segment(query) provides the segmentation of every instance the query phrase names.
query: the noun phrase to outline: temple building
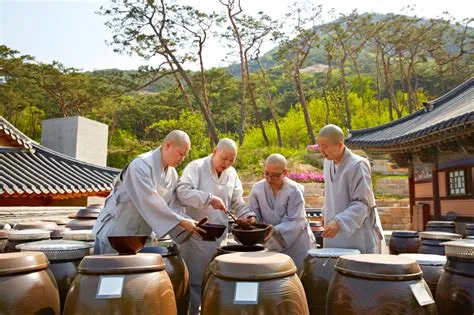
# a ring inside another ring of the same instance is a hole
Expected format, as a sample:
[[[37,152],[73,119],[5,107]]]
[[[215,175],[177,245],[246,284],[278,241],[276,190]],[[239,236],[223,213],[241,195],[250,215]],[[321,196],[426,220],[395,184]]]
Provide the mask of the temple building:
[[[105,166],[108,126],[82,117],[72,117],[43,121],[43,138],[48,140],[52,145],[47,147],[34,141],[20,131],[0,115],[0,207],[19,206],[29,207],[48,206],[83,206],[91,203],[91,200],[100,201],[109,194],[112,188],[112,182],[119,170]],[[61,145],[63,143],[85,158],[75,158],[73,154],[66,151],[60,153],[50,147],[56,145]],[[85,139],[90,142],[83,146],[76,142],[80,139]],[[90,155],[90,159],[81,151],[88,150]],[[81,130],[87,130],[88,134],[84,134]],[[96,161],[103,164],[99,166]]]
[[[351,131],[346,141],[349,148],[364,150],[369,156],[389,155],[400,167],[408,167],[409,173],[410,210],[415,230],[423,230],[427,220],[454,220],[458,222],[474,222],[474,81],[473,77],[444,95],[437,99],[424,103],[424,108],[403,118],[375,127]]]

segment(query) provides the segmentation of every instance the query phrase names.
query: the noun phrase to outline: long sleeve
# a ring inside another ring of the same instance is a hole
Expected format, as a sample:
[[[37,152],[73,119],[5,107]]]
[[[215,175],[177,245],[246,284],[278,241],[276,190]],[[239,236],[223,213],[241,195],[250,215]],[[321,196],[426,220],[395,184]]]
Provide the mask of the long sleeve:
[[[196,162],[191,162],[186,166],[180,179],[177,186],[176,192],[178,200],[181,205],[201,209],[205,209],[209,206],[210,202],[209,193],[197,189],[199,181],[199,167]]]
[[[242,184],[237,174],[236,177],[232,194],[231,205],[231,210],[234,211],[235,215],[239,218],[245,216],[255,216],[255,213],[251,211],[249,207],[245,202],[243,198],[243,189]]]
[[[372,194],[370,171],[369,167],[363,161],[359,161],[355,167],[355,171],[350,182],[350,193],[351,201],[346,209],[340,213],[336,215],[334,219],[339,223],[341,229],[348,237],[356,231],[361,228],[364,221],[368,215],[370,200],[373,199]]]
[[[285,243],[286,247],[291,246],[298,238],[302,231],[306,226],[306,219],[304,215],[305,211],[305,203],[302,191],[297,189],[289,196],[287,209],[287,213],[283,216],[280,224],[274,226],[275,232],[279,234],[283,239]]]
[[[152,181],[151,170],[146,164],[139,159],[135,159],[129,166],[124,179],[124,183],[131,201],[138,210],[140,214],[147,223],[159,237],[165,235],[177,225],[181,221],[181,216],[171,210],[163,198],[158,194]]]
[[[259,222],[263,222],[263,214],[262,216],[260,205],[258,200],[257,193],[253,187],[248,198],[248,205],[252,212],[253,211],[254,212]]]

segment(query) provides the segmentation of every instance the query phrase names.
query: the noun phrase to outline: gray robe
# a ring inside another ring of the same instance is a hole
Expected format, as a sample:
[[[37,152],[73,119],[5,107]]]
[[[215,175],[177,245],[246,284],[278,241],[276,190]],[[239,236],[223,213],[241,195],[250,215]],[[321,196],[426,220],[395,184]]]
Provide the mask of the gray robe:
[[[324,238],[324,248],[349,248],[358,249],[363,253],[380,253],[381,248],[380,243],[383,238],[383,234],[377,210],[375,207],[375,200],[372,188],[370,164],[368,160],[353,153],[346,147],[343,158],[339,164],[335,167],[334,162],[329,160],[324,160],[325,196],[325,200],[323,208],[323,212],[325,225],[329,224],[332,220],[336,220],[339,224],[340,230],[333,239]]]
[[[220,224],[228,226],[228,215],[219,210],[213,209],[210,205],[210,194],[220,197],[223,201],[227,209],[232,210],[237,217],[255,215],[249,208],[242,198],[243,190],[241,182],[234,167],[230,167],[223,172],[219,178],[216,173],[212,164],[212,156],[191,161],[185,168],[178,184],[176,192],[179,202],[186,207],[185,214],[197,221],[207,216],[210,223]],[[179,246],[181,254],[189,270],[191,287],[191,305],[190,314],[196,314],[200,303],[201,287],[204,270],[214,254],[217,248],[226,244],[227,238],[227,228],[222,236],[215,241],[202,241],[199,235],[194,235],[187,241]]]
[[[306,219],[305,202],[303,195],[304,186],[285,177],[284,184],[276,196],[265,179],[254,184],[251,192],[249,196],[249,206],[256,214],[259,221],[268,224],[273,224],[275,231],[274,236],[265,246],[270,250],[277,251],[289,255],[293,260],[299,270],[308,250],[316,247],[316,243],[315,238]]]
[[[153,230],[156,234],[157,238],[161,238],[177,226],[182,217],[179,213],[175,190],[178,180],[177,171],[172,167],[168,167],[166,173],[163,169],[161,159],[161,147],[153,151],[147,152],[137,157],[129,164],[122,177],[123,181],[117,178],[113,190],[105,201],[105,205],[96,222],[93,231],[96,236],[95,254],[115,253],[115,250],[110,246],[107,236],[144,235],[150,235]]]

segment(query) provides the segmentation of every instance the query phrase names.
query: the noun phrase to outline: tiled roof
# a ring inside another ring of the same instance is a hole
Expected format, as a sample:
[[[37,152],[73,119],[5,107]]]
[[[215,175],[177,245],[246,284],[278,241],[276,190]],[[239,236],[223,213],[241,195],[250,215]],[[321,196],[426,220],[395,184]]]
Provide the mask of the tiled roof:
[[[119,173],[118,169],[100,166],[80,161],[42,146],[29,138],[19,131],[5,119],[0,116],[0,136],[5,135],[20,145],[16,147],[0,147],[0,197],[51,197],[55,199],[61,199],[84,196],[105,196],[111,191],[113,178]]]
[[[422,141],[428,137],[441,133],[449,133],[462,126],[467,133],[474,132],[474,78],[471,78],[454,89],[437,99],[426,104],[432,108],[429,110],[423,109],[400,119],[375,127],[351,131],[350,136],[346,139],[346,143],[349,147],[366,149],[375,148],[385,148],[406,145],[410,143]]]

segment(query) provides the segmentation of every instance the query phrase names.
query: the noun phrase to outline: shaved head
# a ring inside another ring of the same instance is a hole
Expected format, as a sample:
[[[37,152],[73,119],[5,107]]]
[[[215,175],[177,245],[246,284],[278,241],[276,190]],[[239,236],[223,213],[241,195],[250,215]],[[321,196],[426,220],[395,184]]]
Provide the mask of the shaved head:
[[[235,141],[231,139],[227,138],[221,138],[216,147],[216,150],[217,152],[228,151],[232,152],[237,153],[238,147]]]
[[[173,130],[166,136],[163,142],[164,143],[170,143],[173,145],[181,146],[182,145],[188,145],[188,147],[191,143],[190,139],[186,132],[185,132],[181,130]]]
[[[344,135],[342,129],[336,125],[330,124],[329,124],[325,126],[319,131],[318,137],[324,137],[329,139],[332,143],[336,144],[340,143],[344,141]]]
[[[277,153],[269,155],[266,160],[265,165],[273,165],[278,166],[278,168],[282,170],[286,170],[287,168],[287,163],[288,165],[286,158],[282,155]]]

